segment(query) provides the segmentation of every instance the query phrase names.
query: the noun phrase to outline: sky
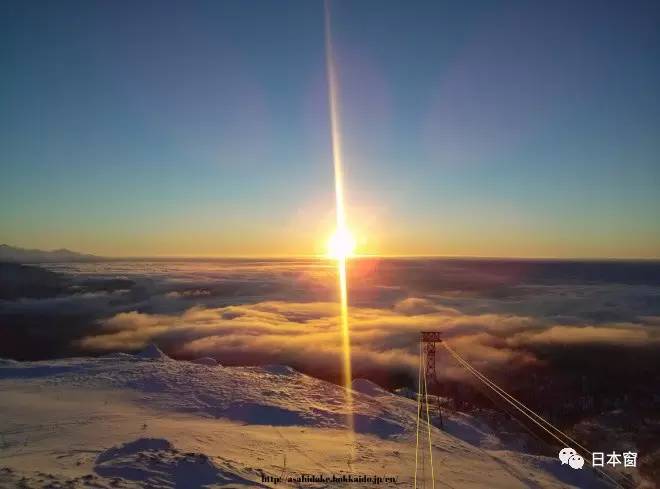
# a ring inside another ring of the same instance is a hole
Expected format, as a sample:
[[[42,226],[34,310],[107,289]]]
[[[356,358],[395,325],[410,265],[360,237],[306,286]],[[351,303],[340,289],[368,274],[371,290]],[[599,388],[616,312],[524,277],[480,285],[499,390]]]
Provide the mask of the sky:
[[[309,0],[273,2],[244,0],[201,2],[3,2],[0,35],[0,242],[23,247],[49,249],[62,247],[109,256],[279,256],[323,253],[334,224],[334,190],[325,57],[323,3]],[[660,258],[660,7],[657,2],[363,2],[331,1],[332,31],[339,85],[339,112],[343,139],[347,218],[362,254],[617,258]]]

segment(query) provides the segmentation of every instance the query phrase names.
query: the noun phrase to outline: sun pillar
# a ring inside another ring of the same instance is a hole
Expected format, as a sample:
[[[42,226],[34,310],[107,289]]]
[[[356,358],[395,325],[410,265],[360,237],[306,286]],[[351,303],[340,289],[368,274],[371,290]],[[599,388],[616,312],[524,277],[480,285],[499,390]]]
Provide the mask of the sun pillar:
[[[341,328],[343,357],[343,377],[346,395],[347,421],[350,431],[353,432],[353,403],[351,385],[352,380],[350,335],[348,309],[347,261],[350,252],[350,234],[347,228],[344,201],[342,146],[338,109],[338,84],[331,33],[331,25],[329,1],[325,0],[324,4],[325,12],[325,34],[326,66],[328,82],[328,93],[331,130],[332,152],[334,171],[335,188],[336,228],[334,239],[336,243],[334,254],[337,264],[339,284]]]

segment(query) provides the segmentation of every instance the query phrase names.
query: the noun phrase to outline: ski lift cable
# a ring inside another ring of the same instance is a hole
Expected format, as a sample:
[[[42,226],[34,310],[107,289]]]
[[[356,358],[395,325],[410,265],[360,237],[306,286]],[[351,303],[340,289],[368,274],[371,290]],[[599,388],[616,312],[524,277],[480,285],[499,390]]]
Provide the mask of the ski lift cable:
[[[429,447],[429,452],[431,471],[432,489],[435,489],[435,482],[432,449],[431,430],[431,426],[429,411],[428,395],[427,382],[427,375],[426,365],[423,361],[424,379],[424,392],[426,408],[427,426],[428,437]]]
[[[486,397],[491,401],[494,406],[504,412],[519,426],[534,438],[547,445],[548,444],[547,440],[543,438],[525,423],[518,418],[507,402],[502,402],[501,396],[495,396],[490,390],[488,386],[484,385],[480,382],[473,385]]]
[[[477,378],[530,420],[554,438],[563,446],[570,445],[566,440],[573,441],[573,439],[554,426],[546,420],[525,406],[519,401],[504,391],[473,367],[457,353],[445,342],[442,343],[449,352],[466,370]],[[606,478],[619,487],[624,487],[618,481],[608,474],[594,466],[588,456],[588,462],[594,470]],[[563,435],[565,439],[562,439],[538,421],[541,420],[557,432]],[[590,454],[593,453],[576,442],[575,442],[578,447]],[[531,412],[537,419],[531,416],[525,410]]]
[[[582,449],[591,456],[593,453],[568,435],[553,425],[544,418],[529,408],[520,401],[509,394],[471,365],[454,350],[445,343],[444,342],[446,348],[458,359],[464,366],[467,369],[483,382],[484,382],[497,392],[501,396],[511,403],[520,411],[529,417],[533,417],[539,422],[551,428],[557,433],[563,436],[574,445]]]
[[[419,368],[418,371],[418,391],[417,397],[417,420],[416,439],[415,462],[414,485],[415,489],[417,488],[417,479],[418,463],[419,441],[420,416],[421,406],[421,396],[419,392],[421,390],[422,362],[422,345],[420,342]]]
[[[523,407],[542,420],[570,441],[574,441],[573,439],[552,425],[546,420],[525,406],[519,401],[504,391],[473,367],[457,353],[450,351],[456,360],[479,380],[483,382],[486,386],[490,388],[502,398],[523,414],[534,423],[549,434],[555,439],[559,441],[563,446],[570,445],[566,440],[562,440],[555,434],[551,432],[532,417],[521,409],[515,402],[519,403]],[[599,469],[593,465],[592,461],[588,456],[587,460],[594,470],[618,487],[625,487],[605,471]],[[591,452],[576,442],[576,444],[586,452],[591,454]]]

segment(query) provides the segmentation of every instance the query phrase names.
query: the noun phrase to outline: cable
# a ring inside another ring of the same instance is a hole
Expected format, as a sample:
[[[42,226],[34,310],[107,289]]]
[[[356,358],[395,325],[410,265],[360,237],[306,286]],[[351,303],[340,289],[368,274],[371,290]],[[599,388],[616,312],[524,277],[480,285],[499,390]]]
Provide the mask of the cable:
[[[574,444],[583,450],[591,456],[592,452],[587,449],[539,415],[502,389],[471,365],[457,353],[451,349],[450,353],[452,353],[463,366],[485,383],[506,400],[542,428],[556,438],[556,435],[548,431],[544,426],[540,425],[538,420],[548,426]],[[561,440],[563,444],[566,440]],[[448,345],[445,346],[450,349]]]
[[[465,368],[476,377],[483,382],[490,388],[502,397],[514,407],[533,422],[561,443],[564,444],[564,440],[558,437],[552,432],[546,428],[540,423],[523,411],[523,410],[501,394],[494,388],[489,384],[481,378],[480,378],[478,374],[474,372],[470,369],[469,365],[465,364],[463,360],[456,356],[454,358]]]
[[[564,446],[569,444],[550,431],[529,415],[518,406],[518,404],[534,415],[538,419],[542,420],[546,424],[569,440],[574,441],[573,439],[554,426],[548,421],[543,418],[527,407],[515,398],[503,390],[479,371],[473,367],[464,359],[450,348],[446,348],[462,366],[485,384],[506,401],[523,414],[531,421],[538,426]],[[604,471],[596,468],[593,464],[591,460],[587,457],[588,462],[594,470],[606,478],[619,487],[623,487],[617,480]],[[575,441],[575,443],[587,453],[591,454],[591,452]]]
[[[429,446],[429,452],[431,471],[432,485],[432,489],[435,489],[435,484],[434,471],[432,450],[431,433],[431,427],[429,411],[428,395],[427,382],[427,377],[426,362],[424,362],[424,391],[426,407],[427,427]]]
[[[559,442],[563,446],[569,445],[566,440],[570,440],[587,453],[592,453],[546,420],[509,394],[507,393],[472,366],[450,347],[446,342],[442,342],[447,351],[455,358],[460,365],[482,382],[529,419]],[[591,460],[587,460],[594,470],[608,479],[617,486],[624,487],[610,475],[594,466]],[[537,419],[548,425],[554,430],[564,436],[565,440],[563,440],[544,426]],[[532,414],[534,417],[530,416],[525,410]]]
[[[422,486],[426,488],[425,455],[419,456],[420,429],[422,429],[424,410],[426,413],[426,427],[429,446],[429,458],[432,483],[432,489],[435,489],[435,480],[433,460],[432,429],[428,396],[428,391],[427,372],[425,358],[425,352],[423,346],[423,342],[420,342],[418,379],[417,408],[417,424],[416,439],[415,462],[414,488],[417,489],[418,472],[421,467],[421,479],[423,482]]]
[[[478,383],[475,385],[482,394],[489,399],[494,407],[503,411],[524,430],[536,439],[546,444],[548,444],[547,440],[543,439],[540,435],[515,416],[515,415],[511,408],[507,404],[497,400],[495,396],[491,393],[487,387]]]
[[[421,389],[422,361],[422,344],[420,341],[419,367],[418,372],[417,413],[417,422],[416,439],[415,462],[414,484],[414,488],[417,489],[417,480],[418,462],[419,440],[420,413],[421,409]]]
[[[473,367],[462,357],[445,343],[443,343],[448,350],[462,360],[466,365],[468,369],[472,371],[490,385],[502,395],[506,397],[543,423],[562,435],[574,445],[582,449],[590,455],[593,455],[590,451],[568,435],[557,428],[544,418],[529,408],[520,401],[502,389],[483,374]]]

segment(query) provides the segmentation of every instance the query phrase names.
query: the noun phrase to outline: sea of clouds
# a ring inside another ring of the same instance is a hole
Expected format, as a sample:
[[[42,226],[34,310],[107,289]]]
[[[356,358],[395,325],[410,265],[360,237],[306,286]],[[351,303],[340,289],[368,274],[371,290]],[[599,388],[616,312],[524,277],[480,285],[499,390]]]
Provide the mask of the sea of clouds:
[[[185,358],[212,356],[223,364],[288,364],[307,372],[332,379],[340,374],[341,344],[336,270],[332,261],[307,260],[137,261],[51,265],[47,267],[66,278],[66,286],[54,296],[0,301],[0,356],[27,359],[138,350],[153,342],[174,357]],[[557,353],[583,355],[593,352],[617,351],[621,357],[639,358],[660,353],[660,266],[656,263],[610,262],[553,262],[486,260],[359,259],[351,264],[349,279],[351,346],[354,371],[388,383],[398,375],[414,375],[418,360],[418,335],[421,330],[440,330],[446,340],[476,366],[491,371],[516,372],[553,363]],[[442,376],[460,377],[460,368],[447,360]]]

